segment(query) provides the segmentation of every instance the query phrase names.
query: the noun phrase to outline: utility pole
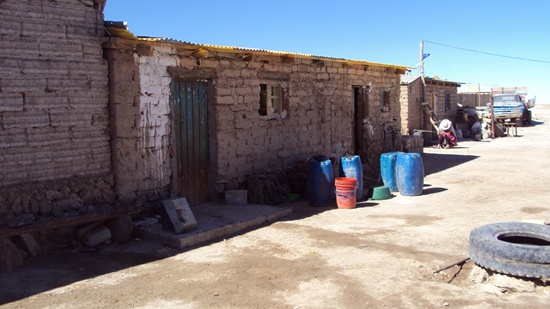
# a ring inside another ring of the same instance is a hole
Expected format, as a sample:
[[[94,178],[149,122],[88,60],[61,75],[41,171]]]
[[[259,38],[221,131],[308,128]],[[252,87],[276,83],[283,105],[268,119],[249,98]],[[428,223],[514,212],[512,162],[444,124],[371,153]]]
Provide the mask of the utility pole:
[[[424,56],[424,51],[423,53],[424,45],[424,40],[421,40],[420,42],[420,46],[419,65],[419,73],[422,80],[423,85],[424,87],[425,86],[424,66],[423,64]],[[423,86],[422,90],[422,100],[424,103],[424,88]]]

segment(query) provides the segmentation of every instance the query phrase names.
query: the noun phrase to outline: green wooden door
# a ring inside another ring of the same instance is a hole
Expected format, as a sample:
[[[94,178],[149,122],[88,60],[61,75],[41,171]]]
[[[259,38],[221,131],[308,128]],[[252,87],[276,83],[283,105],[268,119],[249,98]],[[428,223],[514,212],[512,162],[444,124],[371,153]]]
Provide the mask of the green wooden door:
[[[175,124],[177,167],[180,189],[180,194],[188,200],[189,204],[196,204],[207,201],[208,197],[208,183],[209,159],[208,138],[207,81],[176,81],[174,84],[174,106]]]

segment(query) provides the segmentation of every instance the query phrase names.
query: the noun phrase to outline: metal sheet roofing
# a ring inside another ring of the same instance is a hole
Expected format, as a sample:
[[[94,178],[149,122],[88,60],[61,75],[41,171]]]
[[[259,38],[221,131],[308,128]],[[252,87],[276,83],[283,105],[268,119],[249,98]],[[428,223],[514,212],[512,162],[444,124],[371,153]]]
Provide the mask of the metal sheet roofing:
[[[135,36],[132,32],[128,30],[126,22],[116,22],[106,21],[105,24],[106,29],[109,35],[113,37],[119,37],[127,39],[131,39],[139,41],[155,43],[176,44],[181,44],[195,46],[198,48],[209,48],[226,51],[247,52],[258,52],[284,56],[284,55],[291,56],[311,58],[331,60],[334,61],[341,61],[352,62],[360,64],[388,67],[400,69],[405,71],[411,68],[407,66],[364,61],[365,60],[358,60],[332,57],[309,54],[290,52],[267,50],[263,49],[229,46],[225,46],[205,44],[194,43],[171,38],[166,38],[142,36]]]

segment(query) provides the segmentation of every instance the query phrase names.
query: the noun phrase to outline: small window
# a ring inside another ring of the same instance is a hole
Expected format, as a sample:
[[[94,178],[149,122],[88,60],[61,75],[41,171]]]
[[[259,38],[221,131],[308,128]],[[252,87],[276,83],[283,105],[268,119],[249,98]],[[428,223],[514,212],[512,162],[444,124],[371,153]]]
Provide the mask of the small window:
[[[260,84],[260,101],[259,103],[260,107],[258,111],[260,116],[266,116],[280,114],[282,110],[282,105],[281,86],[278,84]]]
[[[380,105],[380,109],[383,111],[389,111],[390,107],[390,91],[388,90],[382,90],[381,92]]]
[[[449,93],[448,93],[446,94],[445,95],[445,111],[447,111],[451,110],[451,97]]]

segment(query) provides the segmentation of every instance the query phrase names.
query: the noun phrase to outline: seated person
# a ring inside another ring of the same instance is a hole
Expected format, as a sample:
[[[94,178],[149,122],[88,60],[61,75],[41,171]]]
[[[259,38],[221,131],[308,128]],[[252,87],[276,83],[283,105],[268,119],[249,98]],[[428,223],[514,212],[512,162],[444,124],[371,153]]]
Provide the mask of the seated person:
[[[442,120],[439,126],[439,137],[438,141],[437,148],[442,148],[443,146],[446,148],[451,148],[457,145],[457,136],[451,121],[447,119],[443,119],[445,120]]]

